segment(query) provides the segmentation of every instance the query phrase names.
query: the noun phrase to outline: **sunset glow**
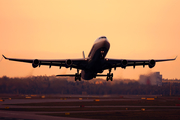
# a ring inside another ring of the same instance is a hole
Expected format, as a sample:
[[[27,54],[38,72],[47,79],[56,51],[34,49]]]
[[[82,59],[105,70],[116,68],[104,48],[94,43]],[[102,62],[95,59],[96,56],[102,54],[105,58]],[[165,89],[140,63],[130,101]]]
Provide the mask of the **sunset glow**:
[[[147,66],[144,68],[141,66],[137,66],[134,70],[132,66],[125,69],[117,68],[115,72],[113,69],[114,78],[123,78],[138,79],[140,74],[146,74],[159,71],[162,74],[163,78],[167,78],[171,79],[176,78],[180,79],[179,68],[180,70],[180,13],[180,1],[176,0],[152,0],[148,1],[142,0],[93,0],[89,1],[83,0],[55,0],[51,1],[47,0],[17,0],[13,1],[9,0],[0,0],[0,55],[4,54],[6,56],[11,58],[44,59],[59,59],[82,58],[82,51],[84,51],[86,58],[94,42],[98,37],[103,35],[107,37],[110,43],[110,49],[106,58],[132,59],[162,59],[173,58],[179,55],[175,61],[157,63],[155,67],[151,69]],[[48,66],[43,66],[34,69],[31,64],[15,62],[3,59],[0,63],[0,77],[5,75],[11,77],[23,77],[33,75],[52,75],[70,73],[75,73],[76,69],[70,70],[65,68],[59,69],[59,67],[52,67],[50,70]]]

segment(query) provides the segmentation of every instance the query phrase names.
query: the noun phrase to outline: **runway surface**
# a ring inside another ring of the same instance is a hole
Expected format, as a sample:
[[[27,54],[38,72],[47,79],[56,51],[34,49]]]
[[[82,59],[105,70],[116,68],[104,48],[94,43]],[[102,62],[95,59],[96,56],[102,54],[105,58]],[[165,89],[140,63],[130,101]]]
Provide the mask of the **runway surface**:
[[[94,96],[80,95],[41,95],[0,95],[0,120],[17,120],[21,119],[32,120],[47,120],[51,119],[56,120],[56,119],[67,120],[76,120],[105,119],[109,120],[110,119],[130,119],[134,117],[138,119],[142,119],[146,118],[146,115],[152,117],[152,119],[159,119],[159,116],[161,116],[160,119],[168,119],[173,118],[175,120],[180,118],[179,111],[180,113],[180,98],[176,97],[151,95],[152,96],[144,95],[123,95],[125,96],[119,95]],[[170,118],[167,116],[171,116]]]

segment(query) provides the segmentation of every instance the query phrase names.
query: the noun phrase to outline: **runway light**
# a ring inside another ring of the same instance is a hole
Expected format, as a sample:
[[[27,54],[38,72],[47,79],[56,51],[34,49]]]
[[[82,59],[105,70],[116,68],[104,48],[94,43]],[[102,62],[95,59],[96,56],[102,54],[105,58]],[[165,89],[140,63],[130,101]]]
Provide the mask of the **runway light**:
[[[36,97],[38,95],[31,95],[32,97]]]
[[[59,98],[62,100],[66,100],[66,98]]]
[[[45,98],[45,96],[41,96],[41,98]]]
[[[29,98],[32,98],[28,96],[24,98],[31,99]]]
[[[65,115],[70,115],[70,113],[65,113]]]
[[[147,100],[154,100],[154,98],[147,98]]]
[[[147,99],[144,97],[140,98],[143,99]]]
[[[142,108],[141,111],[145,111],[145,108]]]
[[[125,109],[128,110],[128,108]]]
[[[8,99],[11,100],[11,98]]]
[[[9,109],[9,107],[5,107],[5,109]]]
[[[0,102],[3,102],[5,100],[1,99],[0,98]]]
[[[82,100],[82,98],[79,98],[79,100]]]
[[[96,101],[96,102],[101,100],[98,99],[93,100]]]

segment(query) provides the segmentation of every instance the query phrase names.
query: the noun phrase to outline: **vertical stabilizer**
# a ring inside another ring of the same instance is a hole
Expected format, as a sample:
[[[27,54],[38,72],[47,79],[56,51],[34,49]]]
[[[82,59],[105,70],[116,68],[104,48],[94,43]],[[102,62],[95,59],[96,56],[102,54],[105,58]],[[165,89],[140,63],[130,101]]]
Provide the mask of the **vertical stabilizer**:
[[[82,55],[83,53],[83,58],[85,58],[85,54],[83,50]]]

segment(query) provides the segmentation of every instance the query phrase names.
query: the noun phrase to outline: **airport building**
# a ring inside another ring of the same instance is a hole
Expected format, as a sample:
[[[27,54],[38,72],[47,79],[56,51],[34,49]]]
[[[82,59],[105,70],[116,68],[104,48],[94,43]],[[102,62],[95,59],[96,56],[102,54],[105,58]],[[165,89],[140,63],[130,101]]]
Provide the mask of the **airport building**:
[[[152,73],[148,75],[140,75],[139,79],[139,83],[142,84],[151,85],[155,85],[162,86],[162,75],[160,75],[160,72],[155,72],[153,73]]]

